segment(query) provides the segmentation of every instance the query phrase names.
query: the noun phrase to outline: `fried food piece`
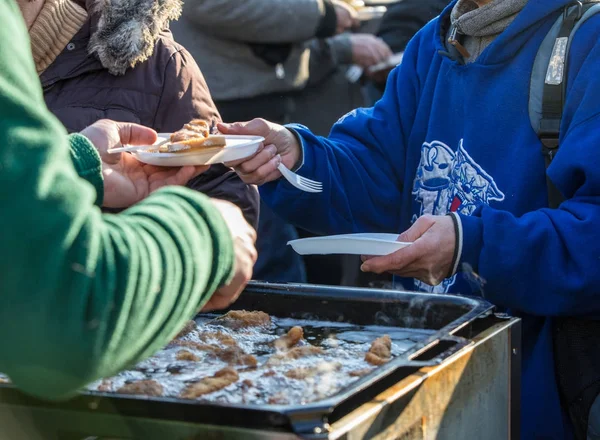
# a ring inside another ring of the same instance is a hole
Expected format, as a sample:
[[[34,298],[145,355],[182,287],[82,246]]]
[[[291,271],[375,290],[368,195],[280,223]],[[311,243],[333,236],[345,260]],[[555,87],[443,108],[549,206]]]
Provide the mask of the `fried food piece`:
[[[260,311],[256,311],[234,310],[235,311],[230,311],[226,314],[217,318],[211,322],[211,324],[220,325],[235,330],[252,327],[269,327],[271,324],[271,319],[269,315]]]
[[[219,347],[212,345],[199,343],[192,341],[179,340],[175,340],[171,342],[172,345],[191,348],[201,351],[213,352],[219,349]]]
[[[98,386],[97,391],[102,392],[111,392],[112,390],[112,381],[107,379],[103,379],[100,385]]]
[[[287,334],[274,341],[275,348],[279,351],[283,351],[288,350],[297,344],[301,340],[303,339],[304,335],[303,329],[299,326],[295,326],[290,329]]]
[[[209,148],[222,148],[226,146],[226,138],[223,136],[210,134],[210,127],[206,121],[198,119],[194,119],[187,124],[181,129],[171,135],[168,143],[161,144],[158,148],[158,152],[167,152],[171,153],[182,152],[189,152],[195,150],[203,150]]]
[[[230,365],[243,365],[252,367],[256,367],[258,362],[254,356],[247,354],[240,348],[236,346],[234,347],[222,348],[218,346],[214,345],[198,343],[193,341],[186,341],[176,340],[171,343],[174,345],[187,347],[201,351],[207,352],[211,356],[229,364]]]
[[[214,332],[204,333],[200,334],[200,339],[205,342],[212,339],[216,340],[220,343],[226,346],[237,346],[237,342],[232,336],[220,331]]]
[[[197,329],[197,327],[196,323],[192,320],[189,320],[184,326],[176,336],[175,339],[179,339],[187,335],[193,331]]]
[[[272,377],[276,375],[276,372],[273,370],[268,370],[264,373],[263,373],[262,377]]]
[[[371,368],[364,368],[366,369],[355,370],[348,373],[349,376],[354,377],[361,377],[366,375],[373,371]]]
[[[190,361],[195,362],[199,361],[199,358],[194,354],[189,351],[185,350],[182,350],[177,353],[176,358],[177,360],[182,361]]]
[[[203,120],[199,119],[194,119],[188,123],[184,125],[182,129],[172,134],[170,137],[171,142],[185,141],[191,136],[198,137],[199,134],[202,137],[208,137],[210,133],[210,128],[207,122]]]
[[[286,404],[289,402],[285,393],[286,392],[279,392],[269,398],[268,401],[269,404],[278,404],[283,405],[281,404]]]
[[[295,347],[290,350],[286,352],[278,353],[274,355],[267,361],[267,365],[277,365],[286,362],[304,357],[317,355],[325,353],[322,348],[310,345],[304,345],[306,346]]]
[[[157,382],[153,380],[143,380],[141,381],[134,382],[125,385],[118,390],[117,389],[117,393],[124,394],[136,395],[153,396],[163,396],[163,389],[161,385]]]
[[[235,369],[228,367],[217,372],[214,376],[205,378],[195,383],[190,385],[183,390],[180,396],[187,399],[194,399],[207,394],[223,389],[239,380],[239,376]]]
[[[313,367],[301,367],[295,368],[286,372],[285,376],[293,379],[302,380],[322,374],[330,373],[335,371],[339,371],[342,367],[341,363],[337,362],[325,362]]]
[[[224,362],[228,363],[230,365],[243,365],[247,366],[256,367],[258,362],[256,358],[252,355],[246,354],[243,350],[238,347],[233,348],[225,349],[220,349],[214,352],[215,356]]]
[[[311,345],[305,345],[307,346],[295,347],[293,348],[284,355],[288,359],[298,359],[304,357],[322,354],[324,353],[323,349],[319,347]]]
[[[379,366],[384,364],[388,362],[391,358],[391,340],[388,334],[376,339],[372,344],[370,348],[365,357],[365,361],[373,365]]]

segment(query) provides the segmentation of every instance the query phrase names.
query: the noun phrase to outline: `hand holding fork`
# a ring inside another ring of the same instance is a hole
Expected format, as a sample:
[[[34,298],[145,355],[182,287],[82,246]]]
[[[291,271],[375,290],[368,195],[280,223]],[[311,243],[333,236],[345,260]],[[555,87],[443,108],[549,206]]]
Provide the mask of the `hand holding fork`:
[[[282,126],[259,119],[255,119],[249,122],[229,124],[218,124],[219,131],[224,134],[239,135],[255,135],[265,137],[263,147],[254,156],[243,160],[228,163],[224,165],[234,168],[240,177],[245,183],[259,185],[273,181],[283,176],[293,186],[305,192],[316,193],[322,192],[322,184],[298,175],[291,171],[301,160],[302,153],[300,144],[296,136],[293,132]]]

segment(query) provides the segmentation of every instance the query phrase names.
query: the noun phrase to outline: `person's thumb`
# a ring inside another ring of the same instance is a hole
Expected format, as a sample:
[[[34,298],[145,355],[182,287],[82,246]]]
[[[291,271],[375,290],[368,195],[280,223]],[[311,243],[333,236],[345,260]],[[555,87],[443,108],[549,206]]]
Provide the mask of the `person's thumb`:
[[[121,145],[151,145],[155,143],[157,139],[157,133],[153,129],[143,126],[137,124],[129,123],[117,122],[117,126],[119,133]]]
[[[217,127],[220,132],[224,134],[239,135],[251,135],[262,136],[264,137],[269,134],[270,130],[268,124],[264,120],[260,119],[255,119],[248,122],[223,123],[219,123]]]

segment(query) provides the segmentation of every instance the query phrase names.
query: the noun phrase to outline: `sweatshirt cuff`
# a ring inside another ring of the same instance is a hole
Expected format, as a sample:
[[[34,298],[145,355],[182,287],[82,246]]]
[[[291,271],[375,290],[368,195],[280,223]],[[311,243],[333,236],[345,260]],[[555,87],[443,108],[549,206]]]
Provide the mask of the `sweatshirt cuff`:
[[[348,35],[342,34],[327,39],[327,43],[329,44],[333,60],[336,65],[347,65],[351,64],[353,60],[352,43]]]
[[[69,137],[70,151],[70,155],[75,168],[78,175],[93,185],[96,190],[96,198],[95,205],[101,206],[104,196],[104,189],[102,171],[102,163],[98,152],[91,142],[84,136],[80,134],[71,134]]]
[[[457,247],[460,251],[460,254],[457,258],[457,270],[464,264],[468,264],[473,272],[477,272],[479,260],[483,245],[483,227],[482,218],[475,216],[470,216],[454,213],[452,214],[457,224]]]
[[[292,167],[291,171],[296,172],[304,165],[304,146],[302,138],[299,134],[294,128],[293,126],[285,126],[295,137],[300,147],[300,156],[298,160],[294,166]]]
[[[335,8],[331,0],[323,0],[324,10],[324,14],[321,19],[317,28],[316,32],[315,37],[320,38],[326,38],[332,36],[336,34],[337,26],[337,16]]]

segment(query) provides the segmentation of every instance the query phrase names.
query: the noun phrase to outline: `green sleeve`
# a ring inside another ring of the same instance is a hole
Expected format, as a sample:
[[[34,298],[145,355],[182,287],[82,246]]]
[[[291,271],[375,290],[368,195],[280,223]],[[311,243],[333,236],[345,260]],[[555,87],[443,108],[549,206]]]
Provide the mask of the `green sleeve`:
[[[70,153],[72,161],[78,176],[86,180],[93,185],[96,191],[96,199],[95,203],[100,207],[102,204],[104,193],[101,159],[97,151],[85,136],[78,134],[71,134],[69,137],[70,149]]]
[[[206,197],[183,188],[168,188],[158,191],[142,202],[118,215],[105,215],[94,205],[100,185],[93,173],[94,162],[84,155],[85,143],[80,145],[79,156],[74,163],[66,131],[46,109],[30,52],[28,36],[14,0],[0,0],[0,268],[0,368],[23,390],[40,397],[56,399],[68,397],[90,381],[113,374],[151,354],[169,341],[179,329],[208,299],[211,293],[230,279],[233,265],[233,247],[231,238],[222,218]],[[87,181],[78,176],[76,168],[80,171],[88,170]]]

